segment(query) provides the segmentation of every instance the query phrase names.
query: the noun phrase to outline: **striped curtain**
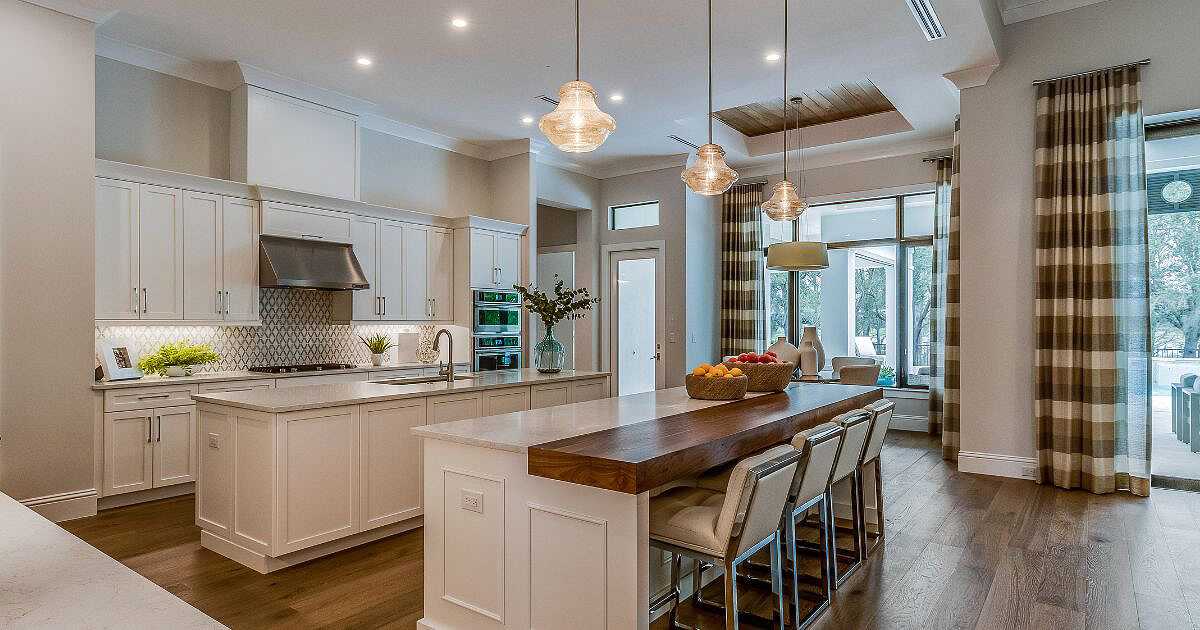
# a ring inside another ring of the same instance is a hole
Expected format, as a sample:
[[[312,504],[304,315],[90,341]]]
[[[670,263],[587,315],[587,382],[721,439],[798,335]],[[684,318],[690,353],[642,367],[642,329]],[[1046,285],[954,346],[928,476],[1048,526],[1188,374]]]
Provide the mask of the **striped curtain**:
[[[1035,306],[1035,423],[1039,482],[1100,493],[1127,490],[1139,495],[1149,494],[1150,418],[1150,379],[1148,274],[1144,139],[1139,66],[1129,66],[1039,84],[1037,99],[1037,140],[1035,158],[1036,301]]]
[[[959,241],[960,200],[959,187],[959,123],[956,119],[952,156],[939,159],[936,164],[938,170],[935,204],[935,235],[931,289],[930,348],[930,395],[929,432],[942,436],[943,458],[957,460],[959,448],[960,415],[959,392],[960,373],[959,348],[959,286],[960,282],[959,267],[960,256]]]
[[[762,350],[765,334],[763,284],[764,265],[760,206],[763,201],[764,183],[748,183],[734,186],[722,196],[722,220],[721,349],[723,356]]]

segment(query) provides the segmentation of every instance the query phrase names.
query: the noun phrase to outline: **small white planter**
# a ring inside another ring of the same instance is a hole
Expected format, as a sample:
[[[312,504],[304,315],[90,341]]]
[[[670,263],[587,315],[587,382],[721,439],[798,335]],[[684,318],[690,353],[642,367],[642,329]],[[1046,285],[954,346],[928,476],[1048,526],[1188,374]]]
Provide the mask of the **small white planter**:
[[[166,369],[166,376],[173,377],[191,376],[191,370],[190,366],[168,366]]]
[[[386,353],[380,353],[378,354],[371,354],[371,364],[376,367],[381,366],[385,363]]]

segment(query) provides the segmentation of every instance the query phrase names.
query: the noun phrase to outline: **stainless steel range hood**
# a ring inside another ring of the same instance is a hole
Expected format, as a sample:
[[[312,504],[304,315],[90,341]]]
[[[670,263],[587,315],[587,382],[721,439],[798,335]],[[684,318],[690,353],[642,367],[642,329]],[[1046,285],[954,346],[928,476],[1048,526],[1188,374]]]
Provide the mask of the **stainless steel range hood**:
[[[261,235],[260,240],[260,286],[267,287],[333,290],[357,290],[370,288],[369,283],[349,244],[267,235]]]

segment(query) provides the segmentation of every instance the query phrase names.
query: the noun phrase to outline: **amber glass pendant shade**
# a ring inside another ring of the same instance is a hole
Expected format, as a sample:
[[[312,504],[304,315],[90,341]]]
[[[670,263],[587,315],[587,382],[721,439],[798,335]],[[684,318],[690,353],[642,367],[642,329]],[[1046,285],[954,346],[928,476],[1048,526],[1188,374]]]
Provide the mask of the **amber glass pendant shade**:
[[[776,184],[773,188],[773,193],[770,199],[762,203],[762,209],[770,218],[776,221],[788,221],[796,219],[804,212],[808,205],[807,200],[799,196],[795,187],[789,180],[785,179]]]
[[[540,119],[539,128],[552,144],[564,152],[580,153],[593,151],[600,146],[615,129],[615,121],[613,117],[599,109],[596,103],[596,93],[590,84],[584,81],[575,80],[564,83],[559,92],[559,104],[554,110],[546,114]]]
[[[682,172],[681,178],[692,191],[701,195],[717,195],[726,192],[738,178],[737,172],[728,166],[723,159],[725,152],[719,145],[709,143],[701,146],[697,151],[697,157],[694,163]]]

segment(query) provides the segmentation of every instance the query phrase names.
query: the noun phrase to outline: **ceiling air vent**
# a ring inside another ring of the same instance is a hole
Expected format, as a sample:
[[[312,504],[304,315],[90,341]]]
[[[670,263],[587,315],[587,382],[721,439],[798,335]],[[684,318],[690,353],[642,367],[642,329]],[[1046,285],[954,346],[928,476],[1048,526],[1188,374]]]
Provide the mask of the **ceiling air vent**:
[[[548,103],[556,107],[559,105],[559,101],[549,96],[543,94],[536,97],[537,99]]]
[[[678,142],[694,149],[698,150],[701,147],[677,135],[672,134],[667,136],[668,138]]]
[[[929,0],[906,0],[907,3],[927,40],[931,41],[945,37],[945,32]]]

